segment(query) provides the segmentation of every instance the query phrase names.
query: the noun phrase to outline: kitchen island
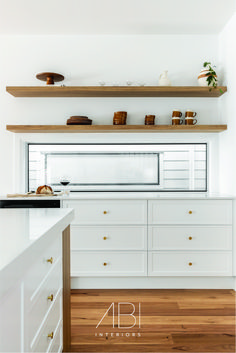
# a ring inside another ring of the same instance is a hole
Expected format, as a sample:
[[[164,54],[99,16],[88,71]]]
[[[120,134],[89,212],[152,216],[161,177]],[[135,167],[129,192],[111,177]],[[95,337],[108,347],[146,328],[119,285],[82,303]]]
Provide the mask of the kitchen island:
[[[0,209],[0,352],[54,352],[67,351],[70,344],[70,225],[73,218],[73,210],[69,209]]]

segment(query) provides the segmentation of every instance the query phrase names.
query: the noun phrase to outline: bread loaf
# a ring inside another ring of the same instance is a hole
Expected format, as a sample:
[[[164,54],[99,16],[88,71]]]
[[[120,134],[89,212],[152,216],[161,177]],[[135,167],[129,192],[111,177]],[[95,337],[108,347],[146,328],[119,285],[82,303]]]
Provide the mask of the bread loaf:
[[[53,191],[51,187],[47,185],[42,185],[44,186],[39,186],[36,191],[36,194],[53,194]]]

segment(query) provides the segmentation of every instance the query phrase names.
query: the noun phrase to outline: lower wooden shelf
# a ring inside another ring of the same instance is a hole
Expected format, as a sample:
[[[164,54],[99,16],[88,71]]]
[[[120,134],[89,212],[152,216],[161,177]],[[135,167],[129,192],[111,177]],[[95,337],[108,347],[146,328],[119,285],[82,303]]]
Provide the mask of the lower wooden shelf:
[[[175,126],[171,125],[7,125],[6,130],[16,133],[105,133],[145,133],[149,132],[152,133],[156,132],[157,133],[212,133],[221,132],[227,130],[227,125],[179,125]]]

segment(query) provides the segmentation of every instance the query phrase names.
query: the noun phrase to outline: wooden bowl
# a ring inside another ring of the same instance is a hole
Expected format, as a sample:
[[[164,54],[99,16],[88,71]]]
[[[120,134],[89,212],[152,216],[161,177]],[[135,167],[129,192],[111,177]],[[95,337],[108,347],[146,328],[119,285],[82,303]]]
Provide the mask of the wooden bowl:
[[[90,119],[78,120],[68,119],[67,121],[67,125],[92,125],[92,120]]]
[[[54,85],[54,82],[64,81],[64,76],[60,74],[56,73],[48,72],[44,72],[36,75],[36,78],[42,81],[46,81],[46,84],[49,85]]]
[[[69,117],[71,118],[69,119],[74,120],[79,120],[77,119],[82,120],[88,120],[88,117],[86,116],[78,115],[74,115]]]

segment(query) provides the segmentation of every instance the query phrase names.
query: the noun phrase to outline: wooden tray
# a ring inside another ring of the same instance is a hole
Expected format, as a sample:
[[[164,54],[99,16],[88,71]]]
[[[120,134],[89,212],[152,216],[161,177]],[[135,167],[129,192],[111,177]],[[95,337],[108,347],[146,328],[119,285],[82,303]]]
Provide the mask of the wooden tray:
[[[62,194],[41,194],[31,193],[33,194],[29,193],[30,194],[25,193],[27,194],[7,194],[7,198],[11,198],[24,197],[28,198],[33,197],[50,197],[59,196]]]

